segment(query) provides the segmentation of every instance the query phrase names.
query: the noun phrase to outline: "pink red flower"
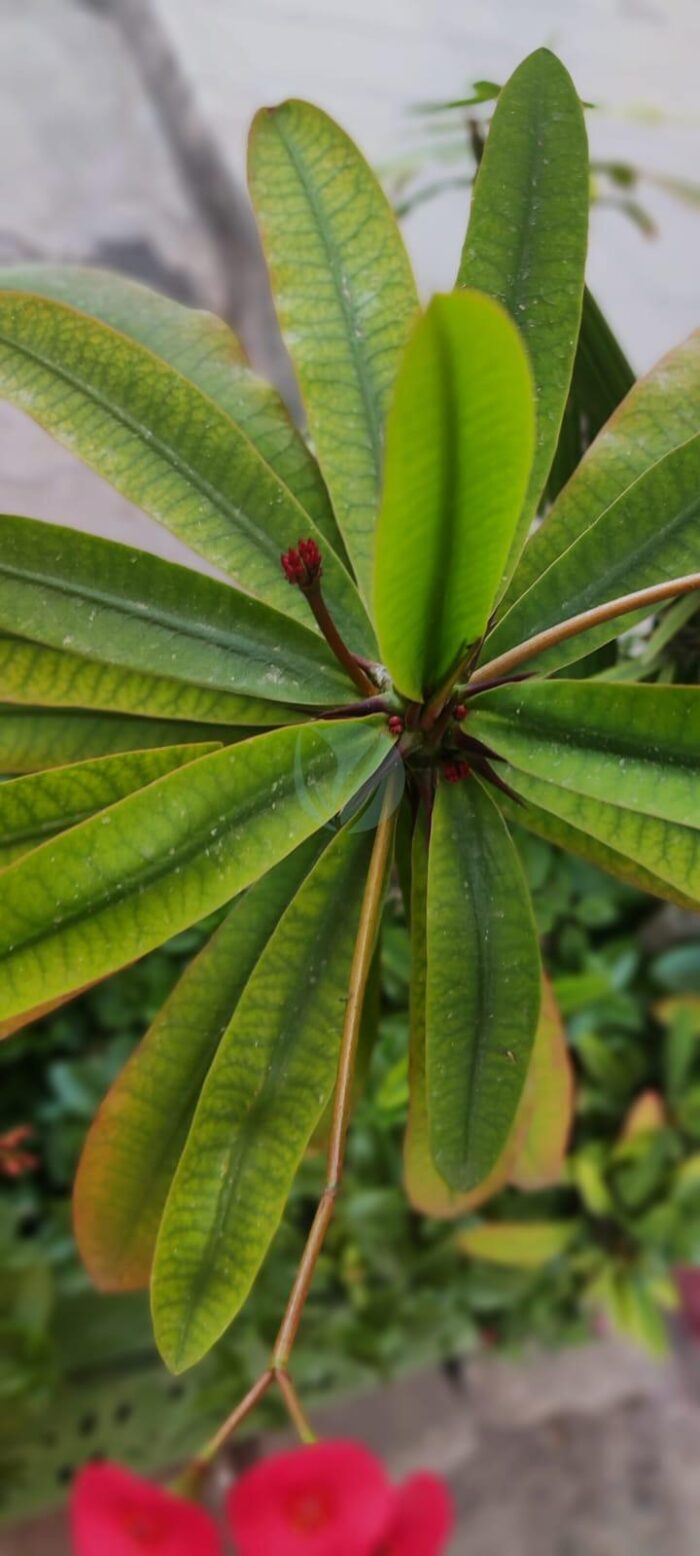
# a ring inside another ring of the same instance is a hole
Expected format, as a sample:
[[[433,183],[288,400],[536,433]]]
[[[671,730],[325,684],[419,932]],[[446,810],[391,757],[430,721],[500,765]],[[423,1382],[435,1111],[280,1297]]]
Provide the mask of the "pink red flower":
[[[382,1465],[360,1444],[335,1440],[276,1455],[252,1468],[231,1490],[227,1508],[238,1556],[372,1556],[387,1528],[392,1510],[394,1493]]]
[[[453,1512],[451,1500],[445,1484],[439,1477],[426,1473],[417,1473],[395,1491],[394,1509],[387,1533],[374,1556],[442,1556],[453,1525]]]
[[[700,1268],[685,1266],[675,1268],[675,1280],[680,1299],[680,1311],[687,1327],[696,1338],[700,1338]]]
[[[392,1486],[381,1463],[359,1443],[327,1442],[277,1455],[254,1467],[232,1488],[227,1505],[237,1556],[442,1556],[452,1524],[452,1509],[445,1483],[430,1474],[418,1474],[397,1489]]]
[[[76,1556],[167,1556],[221,1556],[222,1545],[215,1523],[205,1510],[182,1499],[116,1465],[88,1465],[80,1472],[74,1485],[71,1509],[72,1532]]]

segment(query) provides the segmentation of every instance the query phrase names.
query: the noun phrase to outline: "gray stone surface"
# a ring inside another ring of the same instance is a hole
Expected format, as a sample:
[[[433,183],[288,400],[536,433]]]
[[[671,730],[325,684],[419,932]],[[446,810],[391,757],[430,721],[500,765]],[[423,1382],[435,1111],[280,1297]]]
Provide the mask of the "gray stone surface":
[[[199,298],[214,308],[222,306],[225,288],[208,234],[199,230],[153,104],[146,93],[120,30],[104,15],[73,0],[5,0],[0,9],[0,259],[7,261],[19,257],[88,260],[132,272],[182,298]]]
[[[620,157],[696,180],[700,163],[697,68],[700,45],[700,8],[695,0],[491,0],[485,5],[456,0],[258,0],[246,6],[222,0],[150,0],[176,49],[203,115],[234,175],[243,178],[247,127],[256,108],[291,95],[311,98],[339,118],[378,165],[399,157],[416,139],[415,124],[405,114],[410,103],[456,96],[477,76],[502,81],[526,52],[545,43],[560,51],[583,95],[606,107],[589,118],[592,145],[598,156]],[[590,278],[640,371],[698,323],[698,214],[651,190],[647,200],[661,227],[657,240],[645,242],[626,219],[601,209],[593,219]],[[416,212],[406,225],[409,244],[424,292],[452,286],[465,223],[465,195],[454,191]]]

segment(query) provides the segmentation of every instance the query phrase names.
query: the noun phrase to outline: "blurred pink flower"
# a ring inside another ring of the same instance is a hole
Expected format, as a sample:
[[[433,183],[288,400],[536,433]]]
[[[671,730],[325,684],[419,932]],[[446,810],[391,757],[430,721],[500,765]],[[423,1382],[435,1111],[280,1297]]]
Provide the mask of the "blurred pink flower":
[[[374,1556],[442,1556],[453,1525],[453,1506],[445,1482],[439,1477],[426,1473],[417,1473],[408,1479],[394,1494],[394,1511],[388,1531]]]
[[[227,1509],[238,1556],[373,1556],[388,1526],[394,1502],[394,1493],[383,1466],[359,1443],[330,1441],[276,1455],[254,1466],[234,1485],[228,1498]]]
[[[451,1502],[444,1482],[432,1475],[416,1474],[399,1488],[393,1488],[381,1463],[365,1448],[356,1443],[335,1440],[277,1455],[253,1467],[232,1489],[226,1506],[238,1556],[442,1556],[453,1522]]]
[[[675,1269],[674,1274],[676,1286],[680,1297],[680,1312],[686,1326],[695,1338],[700,1338],[700,1268],[689,1266],[680,1266]]]
[[[101,1464],[87,1466],[79,1474],[74,1484],[71,1507],[71,1526],[76,1556],[159,1556],[222,1556],[222,1544],[215,1523],[206,1511],[117,1465]]]

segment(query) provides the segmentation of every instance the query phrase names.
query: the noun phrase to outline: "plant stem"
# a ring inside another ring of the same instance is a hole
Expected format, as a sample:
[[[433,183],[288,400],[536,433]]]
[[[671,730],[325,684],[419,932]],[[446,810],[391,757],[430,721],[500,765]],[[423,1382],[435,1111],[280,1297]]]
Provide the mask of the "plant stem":
[[[684,595],[700,588],[700,573],[695,573],[631,593],[583,612],[543,631],[479,667],[470,678],[469,687],[475,689],[484,681],[508,676],[521,665],[572,637],[623,615],[649,608],[668,599]]]
[[[316,1440],[287,1369],[318,1259],[333,1212],[342,1176],[351,1108],[354,1071],[365,993],[379,925],[396,816],[389,790],[376,832],[363,899],[350,976],[348,995],[339,1057],[331,1131],[328,1151],[326,1184],[321,1196],[274,1347],[271,1364],[188,1467],[179,1483],[194,1494],[210,1463],[275,1382],[279,1388],[291,1420],[305,1444]]]
[[[275,1371],[271,1368],[264,1372],[217,1431],[197,1455],[193,1466],[203,1471],[217,1455],[228,1439],[259,1402],[275,1380]]]
[[[363,697],[375,697],[377,688],[344,641],[329,611],[323,596],[318,579],[302,590],[325,639],[335,656],[351,678]]]
[[[295,1426],[301,1441],[306,1444],[314,1443],[317,1439],[303,1408],[295,1387],[288,1373],[283,1369],[279,1369],[276,1374],[277,1382],[284,1399],[290,1418]]]
[[[378,825],[368,873],[351,970],[344,1026],[340,1050],[331,1131],[328,1152],[326,1181],[274,1347],[272,1365],[275,1370],[287,1368],[322,1246],[333,1215],[343,1169],[352,1098],[352,1085],[364,998],[379,923],[388,863],[395,823],[395,812],[383,814]]]

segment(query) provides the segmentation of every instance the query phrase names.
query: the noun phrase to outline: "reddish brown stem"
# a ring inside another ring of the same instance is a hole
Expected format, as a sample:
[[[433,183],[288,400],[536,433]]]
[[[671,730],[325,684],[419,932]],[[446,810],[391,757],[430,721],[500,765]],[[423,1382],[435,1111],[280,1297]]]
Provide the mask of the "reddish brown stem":
[[[700,573],[695,573],[628,594],[590,609],[549,628],[482,665],[473,674],[469,683],[470,688],[475,688],[482,682],[508,676],[522,664],[573,637],[623,615],[646,609],[668,600],[700,589]]]
[[[315,579],[312,583],[302,589],[323,635],[336,658],[346,671],[363,697],[374,697],[378,689],[344,641],[332,617],[324,600],[319,580]]]

